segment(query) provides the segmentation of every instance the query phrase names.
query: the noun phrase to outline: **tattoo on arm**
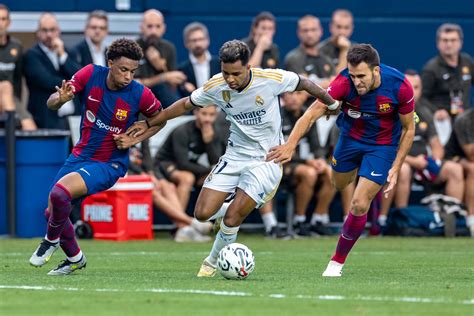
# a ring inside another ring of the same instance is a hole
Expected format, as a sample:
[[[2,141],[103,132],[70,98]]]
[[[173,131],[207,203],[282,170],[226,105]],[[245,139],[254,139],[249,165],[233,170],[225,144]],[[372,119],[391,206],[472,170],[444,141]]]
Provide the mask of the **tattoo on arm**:
[[[305,91],[317,98],[327,105],[331,105],[335,102],[333,98],[327,93],[327,91],[318,85],[314,83],[310,80],[301,76],[300,77],[300,81],[296,89],[298,91],[306,90]]]

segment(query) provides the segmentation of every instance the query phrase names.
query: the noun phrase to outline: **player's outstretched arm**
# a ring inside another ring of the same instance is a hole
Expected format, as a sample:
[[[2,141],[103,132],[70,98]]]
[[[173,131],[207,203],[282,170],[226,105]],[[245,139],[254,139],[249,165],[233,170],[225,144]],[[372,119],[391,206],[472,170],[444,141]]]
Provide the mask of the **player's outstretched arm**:
[[[126,134],[127,133],[113,135],[114,139],[115,142],[118,149],[127,149],[141,142],[146,139],[151,137],[154,135],[163,128],[166,124],[166,122],[161,125],[148,128],[144,133],[137,137],[133,137]]]
[[[300,75],[300,81],[298,85],[295,90],[300,91],[304,90],[319,100],[326,105],[327,105],[329,110],[335,110],[339,107],[339,102],[334,100],[328,93],[327,91],[320,86],[316,84],[310,80]]]
[[[47,105],[49,109],[53,110],[57,110],[65,103],[73,99],[74,97],[74,87],[69,81],[63,80],[62,83],[61,87],[55,86],[56,92],[52,94],[51,94],[47,101]]]
[[[387,179],[388,185],[384,192],[385,196],[387,197],[389,192],[394,189],[397,182],[398,174],[402,164],[404,161],[406,156],[412,145],[415,133],[415,126],[414,111],[403,115],[401,114],[399,115],[402,126],[402,131],[400,143],[395,160],[389,172]]]
[[[266,159],[268,161],[272,161],[272,160],[276,163],[285,163],[290,161],[299,141],[306,133],[315,121],[321,117],[325,114],[327,110],[327,106],[319,101],[314,101],[311,105],[305,112],[302,117],[299,118],[294,127],[286,143],[282,145],[277,146],[270,149]]]
[[[143,134],[148,129],[154,126],[158,126],[163,125],[167,121],[174,118],[182,115],[192,109],[195,106],[190,102],[189,97],[184,97],[177,101],[167,108],[159,113],[159,114],[148,119],[147,120],[135,122],[132,126],[127,129],[126,134],[133,137],[137,137]]]

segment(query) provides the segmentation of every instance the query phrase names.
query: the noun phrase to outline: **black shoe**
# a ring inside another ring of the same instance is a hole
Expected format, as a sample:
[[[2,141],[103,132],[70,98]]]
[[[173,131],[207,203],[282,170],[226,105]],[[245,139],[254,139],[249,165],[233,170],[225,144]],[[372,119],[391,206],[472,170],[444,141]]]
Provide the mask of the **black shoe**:
[[[324,236],[329,236],[334,235],[333,231],[327,226],[320,222],[316,222],[316,224],[315,225],[311,225],[311,231],[319,235]]]
[[[291,239],[291,235],[289,234],[285,231],[281,229],[277,226],[273,226],[270,231],[265,233],[265,236],[269,238],[276,239],[282,239],[284,240]]]
[[[299,236],[306,237],[310,237],[311,235],[311,231],[309,225],[303,222],[299,222],[295,224],[294,224],[293,228],[296,235],[297,234]]]

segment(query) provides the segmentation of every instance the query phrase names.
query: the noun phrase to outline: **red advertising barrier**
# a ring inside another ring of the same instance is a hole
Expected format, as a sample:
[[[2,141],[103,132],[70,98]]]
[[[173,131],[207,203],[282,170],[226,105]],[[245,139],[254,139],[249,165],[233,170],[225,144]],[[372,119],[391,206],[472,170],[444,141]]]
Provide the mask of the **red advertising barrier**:
[[[98,239],[121,241],[136,239],[153,239],[153,216],[152,195],[153,183],[149,176],[139,175],[135,175],[120,178],[114,186],[108,190],[89,196],[83,201],[81,209],[82,220],[90,224],[93,230],[93,238]]]

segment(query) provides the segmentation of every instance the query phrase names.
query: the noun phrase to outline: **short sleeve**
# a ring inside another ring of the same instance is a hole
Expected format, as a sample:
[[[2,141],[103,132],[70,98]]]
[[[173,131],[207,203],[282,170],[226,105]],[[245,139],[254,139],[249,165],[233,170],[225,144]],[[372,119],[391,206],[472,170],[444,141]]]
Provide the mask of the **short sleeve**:
[[[72,85],[74,88],[74,94],[77,94],[84,90],[85,87],[87,83],[93,74],[94,68],[93,64],[89,64],[81,69],[75,73],[69,81]]]
[[[154,116],[155,114],[159,112],[162,108],[161,102],[156,98],[149,88],[146,87],[145,86],[140,99],[139,108],[141,113],[148,117]]]
[[[328,94],[334,99],[340,101],[344,101],[349,94],[350,90],[350,79],[342,74],[338,74],[334,80],[332,81],[327,89]]]
[[[192,92],[190,97],[190,101],[194,106],[199,107],[206,107],[215,103],[214,97],[209,92],[209,90],[205,91],[203,87],[207,85],[205,84],[204,86],[197,89]]]
[[[411,85],[407,79],[405,78],[403,82],[400,87],[398,95],[399,107],[399,113],[403,115],[407,114],[414,111],[414,94],[413,89]]]
[[[280,69],[271,69],[273,70],[268,70],[266,75],[269,78],[273,78],[276,84],[274,86],[274,92],[276,96],[285,92],[291,92],[295,91],[300,81],[299,75],[293,72]]]

